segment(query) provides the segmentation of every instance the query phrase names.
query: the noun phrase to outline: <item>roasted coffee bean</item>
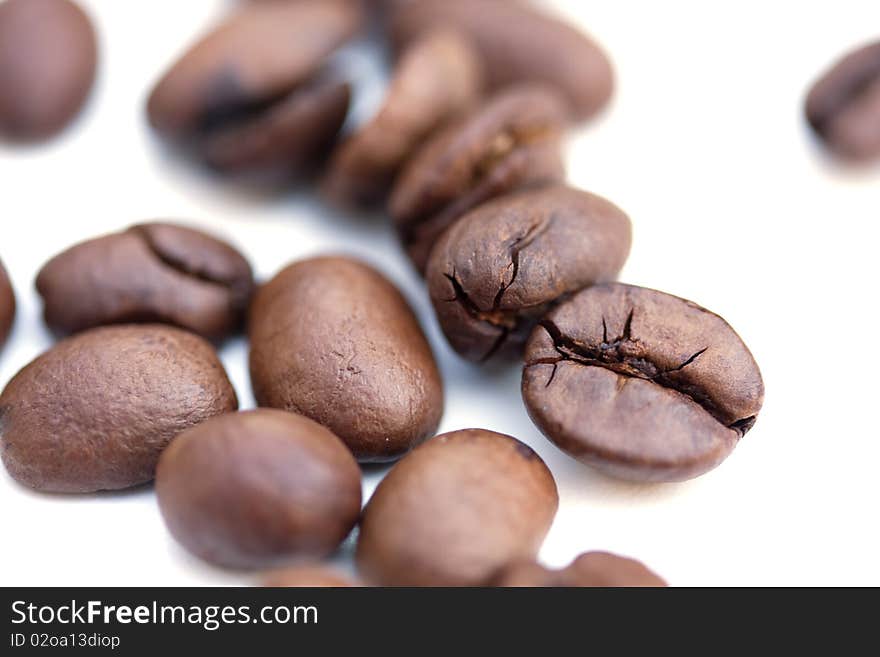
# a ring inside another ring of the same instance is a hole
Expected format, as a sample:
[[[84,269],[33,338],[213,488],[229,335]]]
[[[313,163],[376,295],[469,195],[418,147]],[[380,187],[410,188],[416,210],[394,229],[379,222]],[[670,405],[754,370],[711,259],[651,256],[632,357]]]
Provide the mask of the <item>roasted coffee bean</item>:
[[[851,53],[836,63],[811,89],[806,102],[806,114],[810,125],[834,153],[843,158],[855,161],[862,161],[880,157],[880,42],[875,42]]]
[[[318,257],[290,265],[257,292],[250,313],[250,368],[255,397],[260,406],[279,408],[303,414],[328,427],[345,442],[360,461],[387,461],[397,458],[435,432],[442,414],[443,398],[442,383],[431,349],[409,306],[394,285],[375,270],[359,262],[343,257]]]
[[[509,565],[496,575],[492,585],[503,587],[665,587],[668,583],[647,568],[639,561],[604,552],[588,552],[579,556],[567,567],[557,570],[548,569],[533,561],[525,561]]]
[[[199,231],[173,224],[149,223],[81,243],[56,256],[45,265],[37,276],[36,286],[44,301],[46,322],[53,330],[62,335],[101,325],[142,322],[159,322],[179,326],[213,340],[220,340],[241,327],[254,284],[250,266],[241,254],[229,245]]]
[[[427,29],[443,26],[455,27],[472,39],[482,56],[490,87],[498,89],[517,82],[545,82],[558,88],[566,97],[577,116],[584,119],[594,115],[608,102],[613,90],[613,73],[609,60],[598,45],[576,28],[525,3],[514,0],[423,0],[418,2],[396,3],[391,6],[390,29],[393,39],[399,48]]]
[[[583,290],[551,311],[533,332],[526,347],[522,391],[527,410],[541,431],[566,453],[613,476],[638,481],[679,481],[697,476],[721,464],[754,423],[763,401],[764,389],[760,371],[747,347],[733,329],[720,317],[691,302],[653,290],[620,284],[605,284]]]
[[[383,106],[375,117],[340,145],[331,160],[323,187],[324,195],[337,203],[352,205],[373,205],[384,199],[399,169],[419,144],[437,128],[475,103],[481,88],[480,66],[478,58],[468,41],[455,32],[440,29],[415,40],[398,63]]]
[[[147,104],[151,125],[168,137],[194,141],[194,147],[215,167],[234,170],[284,168],[294,170],[305,168],[330,145],[344,120],[349,99],[348,87],[335,81],[325,70],[327,57],[359,29],[364,19],[360,4],[343,0],[300,0],[296,2],[253,3],[242,8],[185,54],[158,83]]]
[[[497,94],[469,116],[437,134],[418,151],[404,169],[394,187],[390,201],[390,212],[407,251],[419,271],[423,273],[431,249],[445,230],[467,211],[492,198],[521,188],[562,180],[564,173],[560,142],[567,116],[563,101],[556,93],[545,87],[529,85],[513,88]]]
[[[265,587],[294,587],[327,588],[357,587],[361,585],[352,578],[344,575],[332,567],[320,565],[301,565],[274,572],[267,576],[263,583]]]
[[[97,42],[91,22],[78,5],[68,0],[6,0],[0,3],[0,136],[16,141],[35,141],[51,137],[65,127],[81,109],[93,85],[97,62]]]
[[[294,173],[305,173],[333,142],[347,116],[351,95],[350,84],[328,77],[318,78],[302,84],[296,91],[264,112],[205,137],[202,149],[206,163],[218,171],[231,173],[279,169]]]
[[[4,346],[12,328],[16,312],[16,302],[14,292],[6,271],[1,261],[0,264],[0,349]]]
[[[378,486],[364,511],[356,554],[360,571],[369,582],[389,586],[477,586],[485,584],[498,569],[511,561],[535,557],[551,525],[558,506],[558,494],[552,475],[538,455],[526,445],[509,436],[479,429],[450,432],[431,439],[401,460]]]
[[[343,443],[327,429],[302,416],[269,408],[216,417],[179,435],[161,456],[156,477],[156,490],[162,515],[173,536],[192,553],[214,564],[235,568],[266,568],[303,555],[323,556],[335,550],[357,522],[361,505],[361,477],[359,467]]]
[[[630,250],[631,228],[629,219],[620,209],[600,197],[565,186],[553,186],[507,195],[482,205],[468,213],[446,232],[432,252],[427,269],[429,292],[440,325],[453,348],[466,359],[483,362],[501,351],[518,354],[535,323],[551,307],[570,294],[595,283],[613,280],[623,265]]]
[[[211,417],[237,409],[237,397],[212,346],[200,337],[179,329],[160,325],[99,327],[62,341],[21,370],[0,394],[0,446],[4,463],[11,476],[25,486],[44,491],[71,493],[121,489],[152,481],[160,453],[178,433]]]

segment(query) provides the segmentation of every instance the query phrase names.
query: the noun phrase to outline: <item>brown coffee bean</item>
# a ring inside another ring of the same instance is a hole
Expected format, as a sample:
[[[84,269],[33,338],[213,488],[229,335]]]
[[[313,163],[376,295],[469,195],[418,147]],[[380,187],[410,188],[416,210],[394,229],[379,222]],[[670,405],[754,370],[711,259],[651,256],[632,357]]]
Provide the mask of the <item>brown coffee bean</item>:
[[[548,569],[533,561],[524,561],[509,565],[496,575],[492,585],[502,587],[663,587],[668,584],[640,562],[635,560],[604,552],[588,552],[579,556],[567,567],[557,570]]]
[[[298,262],[283,270],[257,292],[250,313],[250,372],[257,404],[297,412],[322,423],[342,439],[360,461],[387,461],[397,458],[435,432],[442,414],[443,400],[442,383],[431,349],[410,307],[393,284],[375,270],[359,262],[343,257],[320,257]]]
[[[764,389],[760,372],[749,350],[730,326],[720,317],[691,302],[661,292],[622,284],[605,284],[583,290],[551,311],[533,332],[526,347],[522,389],[527,410],[541,431],[564,451],[585,463],[617,477],[639,481],[678,481],[698,476],[720,464],[754,423],[763,401]]]
[[[835,154],[845,159],[863,161],[880,157],[880,42],[875,42],[852,52],[839,61],[814,84],[806,100],[806,113],[808,121],[817,134]]]
[[[6,0],[0,4],[0,136],[17,141],[35,141],[51,137],[65,127],[79,112],[91,90],[96,75],[97,57],[96,37],[91,22],[78,5],[68,0]]]
[[[296,2],[253,3],[241,9],[195,45],[158,83],[148,101],[149,122],[167,137],[194,140],[194,147],[215,167],[238,171],[245,168],[287,168],[295,170],[308,166],[330,144],[344,120],[348,101],[348,87],[335,82],[323,70],[328,56],[361,28],[364,19],[360,4],[343,0],[300,0]]]
[[[429,293],[440,325],[453,348],[466,359],[483,362],[502,351],[518,354],[535,323],[553,305],[572,293],[595,283],[613,280],[623,265],[630,250],[631,228],[629,219],[620,209],[600,197],[565,186],[553,186],[507,195],[484,204],[469,212],[447,231],[433,250],[427,269]]]
[[[518,82],[543,82],[553,85],[564,94],[578,118],[585,119],[597,113],[610,99],[613,89],[613,72],[608,58],[597,44],[576,28],[525,3],[514,0],[423,0],[418,2],[396,3],[391,7],[390,30],[392,38],[399,47],[427,29],[443,26],[452,26],[471,38],[482,55],[490,87],[496,89]]]
[[[305,173],[333,142],[347,116],[351,95],[350,85],[328,77],[315,79],[304,84],[286,98],[262,113],[206,136],[202,148],[206,163],[218,171],[231,173],[278,169],[283,169],[293,173]]]
[[[323,188],[324,195],[337,203],[351,205],[373,205],[384,199],[399,169],[419,144],[437,128],[475,104],[481,88],[481,77],[478,57],[468,41],[455,32],[441,30],[427,33],[409,46],[398,63],[383,106],[375,117],[340,145],[331,159]]]
[[[160,322],[180,326],[212,340],[219,340],[241,328],[248,303],[254,287],[250,265],[233,247],[202,232],[174,224],[148,223],[78,244],[51,259],[37,275],[36,286],[44,301],[46,322],[53,330],[62,335],[101,325],[140,322]]]
[[[562,180],[564,173],[560,142],[567,116],[563,101],[555,92],[544,87],[529,85],[509,89],[493,97],[469,116],[435,135],[414,156],[401,173],[393,189],[389,209],[408,254],[420,272],[424,272],[430,251],[444,231],[469,210],[490,199],[518,189]]]
[[[21,370],[9,383],[0,396],[0,447],[3,461],[11,476],[22,484],[43,491],[70,493],[121,489],[152,481],[159,454],[178,433],[215,415],[233,411],[237,406],[236,395],[211,344],[186,331],[161,325],[99,327],[62,341]]]
[[[378,486],[364,511],[356,556],[360,571],[369,582],[389,586],[477,586],[485,584],[498,569],[511,561],[535,557],[553,520],[558,504],[558,494],[552,475],[538,455],[526,445],[509,436],[479,429],[472,429],[443,434],[428,441],[401,460]]]
[[[265,587],[285,588],[283,587],[333,588],[357,587],[361,585],[354,579],[344,575],[332,567],[320,565],[301,565],[274,572],[268,575],[263,583]]]
[[[161,512],[172,535],[192,553],[214,564],[234,568],[266,568],[303,555],[323,556],[335,550],[357,522],[361,505],[361,475],[357,464],[342,442],[327,429],[302,416],[271,409],[260,409],[214,418],[179,435],[163,453],[157,469],[156,489]]]
[[[16,302],[13,288],[7,274],[2,262],[0,262],[0,349],[4,346],[12,328],[16,312]]]

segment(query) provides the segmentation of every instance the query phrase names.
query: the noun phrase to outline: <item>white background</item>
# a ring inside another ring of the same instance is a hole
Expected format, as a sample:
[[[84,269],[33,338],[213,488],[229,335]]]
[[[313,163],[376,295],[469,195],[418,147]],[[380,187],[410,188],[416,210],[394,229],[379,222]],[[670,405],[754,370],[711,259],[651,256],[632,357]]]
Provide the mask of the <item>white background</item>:
[[[631,214],[635,245],[621,279],[688,297],[726,317],[751,348],[765,375],[767,401],[756,425],[722,467],[692,482],[672,485],[632,485],[606,479],[560,453],[530,424],[519,397],[519,368],[478,369],[455,358],[439,333],[421,284],[398,249],[387,222],[324,209],[308,192],[255,193],[226,185],[167,153],[146,128],[142,108],[151,85],[188,43],[234,4],[217,0],[87,1],[98,26],[102,58],[99,83],[84,114],[61,138],[38,148],[0,148],[0,214],[4,226],[0,252],[16,288],[20,308],[13,334],[0,359],[0,383],[51,344],[32,282],[43,261],[76,241],[150,218],[180,218],[225,235],[242,247],[263,279],[294,259],[327,251],[350,251],[376,264],[403,288],[425,324],[445,376],[447,405],[441,431],[477,426],[509,433],[533,445],[554,471],[561,494],[561,508],[541,555],[548,564],[562,565],[584,550],[605,549],[639,557],[675,585],[880,584],[878,522],[880,437],[876,423],[879,363],[877,307],[880,168],[847,172],[826,159],[802,121],[802,99],[812,79],[843,51],[880,34],[880,4],[874,0],[825,2],[555,2],[553,6],[601,40],[613,58],[619,83],[613,103],[602,117],[579,130],[568,146],[571,181],[611,199]],[[149,487],[118,494],[63,496],[36,494],[17,486],[3,470],[0,474],[0,583],[7,585],[170,585],[250,583],[254,576],[218,571],[188,556],[167,535]],[[252,407],[243,341],[234,341],[221,352],[244,408]],[[376,61],[357,49],[350,59],[360,81],[374,81],[359,100],[361,116],[381,97]],[[365,494],[372,492],[381,472],[366,475]],[[347,565],[350,542],[338,560]]]

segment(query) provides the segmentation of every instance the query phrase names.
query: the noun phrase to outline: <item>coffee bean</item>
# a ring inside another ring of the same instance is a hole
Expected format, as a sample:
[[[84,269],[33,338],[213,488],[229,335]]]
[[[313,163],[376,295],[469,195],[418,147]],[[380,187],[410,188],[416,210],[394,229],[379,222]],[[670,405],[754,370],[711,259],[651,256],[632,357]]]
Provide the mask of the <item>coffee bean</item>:
[[[613,90],[613,73],[609,60],[599,46],[579,30],[564,22],[516,0],[424,0],[410,3],[395,3],[391,6],[390,29],[392,38],[399,48],[427,29],[442,26],[453,26],[472,39],[482,56],[491,88],[499,89],[511,84],[528,81],[550,83],[564,94],[578,117],[584,119],[594,115],[608,102]]]
[[[36,286],[44,301],[46,323],[57,333],[62,335],[105,324],[144,322],[160,322],[180,326],[213,340],[219,340],[241,328],[253,287],[252,269],[242,255],[231,246],[202,232],[174,224],[148,223],[81,243],[56,256],[43,267],[37,277]]]
[[[16,302],[14,292],[12,286],[2,262],[0,262],[0,349],[4,346],[12,328],[16,312]]]
[[[301,555],[323,556],[335,550],[357,522],[361,504],[361,477],[359,467],[342,442],[330,431],[305,417],[272,409],[261,409],[214,418],[179,435],[162,455],[156,474],[156,489],[161,512],[172,535],[192,553],[212,563],[231,568],[268,568]]]
[[[604,552],[588,552],[579,556],[567,567],[557,570],[548,569],[533,561],[525,561],[509,565],[496,575],[492,585],[503,587],[666,587],[666,582],[638,561]]]
[[[36,141],[51,137],[64,128],[79,112],[92,88],[96,73],[97,57],[96,37],[90,20],[77,5],[69,0],[6,0],[0,4],[0,136],[16,141]]]
[[[287,587],[331,588],[357,587],[361,585],[352,578],[346,576],[329,566],[315,565],[300,565],[275,572],[266,577],[263,585],[267,587],[274,587],[278,588]]]
[[[880,157],[880,42],[875,42],[852,52],[839,61],[814,84],[806,100],[806,113],[808,121],[817,134],[835,154],[845,159],[863,161]]]
[[[11,380],[0,396],[0,444],[2,459],[11,476],[25,486],[44,491],[71,493],[121,489],[152,481],[159,454],[176,435],[210,417],[237,409],[236,395],[211,344],[190,333],[161,325],[141,325],[97,328],[66,339],[30,363]]]
[[[320,77],[302,84],[295,92],[262,113],[206,136],[202,148],[206,164],[221,172],[232,173],[279,169],[291,173],[305,173],[333,142],[347,116],[351,95],[350,85],[327,77]]]
[[[329,55],[357,32],[364,20],[359,4],[342,0],[302,0],[295,2],[254,3],[242,8],[188,51],[157,84],[147,104],[150,123],[167,137],[194,141],[194,147],[215,167],[234,170],[282,167],[296,170],[307,166],[330,144],[344,121],[349,95],[347,86],[335,82],[324,69]]]
[[[597,196],[565,186],[552,186],[507,195],[478,207],[467,214],[446,232],[432,252],[426,276],[433,305],[441,327],[453,348],[467,359],[480,362],[500,353],[518,354],[535,323],[551,307],[570,294],[595,283],[613,279],[624,264],[630,248],[631,228],[629,218],[613,204]]]
[[[510,561],[535,557],[553,520],[558,504],[558,494],[552,475],[538,455],[527,446],[512,437],[479,428],[448,433],[431,439],[401,460],[378,486],[364,511],[356,556],[360,571],[369,582],[389,586],[477,586],[486,584],[493,573]]]
[[[520,188],[561,180],[564,176],[560,142],[567,116],[562,99],[549,88],[530,85],[516,87],[497,94],[469,116],[437,134],[421,148],[403,170],[393,189],[389,209],[408,254],[420,272],[424,271],[430,251],[445,230],[469,210],[490,199]]]
[[[359,262],[343,257],[319,257],[295,263],[283,270],[257,292],[250,313],[250,372],[257,404],[297,412],[322,423],[342,439],[360,461],[387,461],[397,458],[435,432],[442,414],[443,402],[442,382],[430,348],[412,311],[397,289],[377,271]]]
[[[383,106],[375,117],[340,145],[331,160],[323,188],[324,195],[337,203],[351,205],[373,205],[383,200],[399,169],[419,144],[437,128],[475,103],[481,88],[480,65],[477,56],[468,41],[455,32],[440,30],[430,32],[416,40],[407,48],[397,66]]]
[[[527,410],[541,431],[566,453],[613,476],[638,481],[678,481],[698,476],[720,464],[754,423],[763,401],[764,390],[761,374],[749,350],[730,326],[720,317],[691,302],[653,290],[620,284],[605,284],[583,290],[550,312],[533,332],[526,347],[522,391]]]

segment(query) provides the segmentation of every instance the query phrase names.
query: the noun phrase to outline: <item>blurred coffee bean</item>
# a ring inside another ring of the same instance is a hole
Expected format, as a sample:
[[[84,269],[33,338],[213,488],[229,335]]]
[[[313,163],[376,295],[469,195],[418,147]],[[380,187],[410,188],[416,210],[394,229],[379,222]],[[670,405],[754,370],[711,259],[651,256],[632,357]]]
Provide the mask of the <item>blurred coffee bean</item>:
[[[484,361],[501,352],[519,355],[523,344],[537,321],[551,307],[572,293],[596,283],[614,280],[630,252],[631,226],[628,217],[613,204],[597,196],[565,186],[550,186],[540,189],[513,193],[483,204],[462,217],[446,232],[432,252],[426,275],[431,299],[441,328],[454,349],[468,360]]]
[[[437,128],[475,103],[481,88],[480,65],[477,55],[467,40],[455,32],[440,30],[427,33],[413,41],[398,62],[383,105],[376,116],[338,146],[330,162],[323,188],[325,196],[337,203],[345,205],[373,205],[382,201],[400,168],[419,144]]]
[[[858,162],[880,158],[880,42],[875,42],[852,52],[839,61],[814,84],[806,100],[806,115],[811,126],[832,152],[841,158]]]
[[[237,409],[237,398],[216,353],[208,342],[189,332],[161,325],[132,325],[93,329],[62,341],[26,366],[10,381],[0,396],[0,444],[2,459],[11,476],[25,486],[44,491],[70,493],[121,489],[152,481],[160,453],[177,434],[211,417]]]
[[[542,82],[555,86],[568,100],[576,116],[581,119],[589,118],[605,106],[613,92],[613,71],[607,56],[597,44],[576,28],[519,0],[420,0],[415,2],[395,2],[388,6],[391,37],[399,49],[425,30],[443,26],[454,27],[471,38],[482,55],[488,82],[491,88],[499,89],[508,85],[525,81]]]
[[[322,588],[340,588],[361,586],[354,579],[342,574],[333,567],[322,565],[299,565],[271,573],[264,579],[263,586],[267,587]]]
[[[71,0],[6,0],[0,3],[0,136],[15,141],[36,141],[51,137],[64,128],[79,112],[90,92],[96,75],[97,45],[94,29],[86,14]]]
[[[166,137],[187,141],[214,167],[235,172],[278,168],[298,172],[313,166],[332,141],[344,121],[349,99],[348,86],[335,80],[327,69],[328,57],[362,27],[364,17],[360,4],[343,0],[300,0],[288,2],[260,2],[243,7],[189,50],[156,85],[147,104],[150,123]]]
[[[561,138],[568,116],[563,100],[548,87],[525,85],[509,89],[494,96],[471,114],[435,135],[420,148],[401,173],[392,192],[389,209],[408,254],[420,272],[424,272],[430,251],[444,231],[467,211],[492,198],[517,189],[561,180],[565,176],[561,152]]]
[[[46,323],[57,333],[62,335],[101,325],[140,322],[158,322],[176,325],[218,342],[241,328],[254,285],[250,266],[243,256],[230,245],[197,230],[174,224],[148,223],[78,244],[51,259],[40,271],[36,280],[37,290],[43,298]]]
[[[270,408],[220,416],[180,434],[162,454],[156,474],[156,491],[162,516],[173,536],[192,553],[212,563],[231,568],[270,568],[298,556],[323,556],[335,550],[356,524],[361,508],[361,474],[358,465],[343,443],[327,429],[304,417]]]
[[[471,429],[444,434],[431,439],[402,459],[379,484],[363,513],[356,557],[360,571],[369,583],[387,586],[480,586],[486,584],[494,573],[511,561],[535,557],[554,518],[558,504],[558,494],[553,477],[540,457],[526,445],[509,436],[479,429]]]
[[[512,564],[504,568],[494,577],[492,585],[502,587],[663,587],[668,584],[640,562],[632,559],[604,552],[588,552],[579,556],[567,567],[557,570],[548,569],[533,561],[525,561]]]
[[[2,261],[0,261],[0,349],[4,346],[12,328],[16,312],[16,301],[13,289],[7,273]]]
[[[650,289],[620,284],[604,284],[585,289],[553,309],[534,330],[526,347],[522,391],[528,413],[541,431],[561,449],[581,461],[615,477],[638,481],[679,481],[702,475],[722,462],[752,426],[763,403],[764,385],[757,364],[743,341],[722,318],[689,301]]]
[[[230,173],[278,169],[282,168],[294,173],[304,173],[314,165],[312,158],[322,158],[325,150],[333,143],[347,115],[351,96],[350,84],[328,77],[313,80],[303,84],[297,91],[254,118],[205,137],[202,148],[206,164],[219,171]]]
[[[251,380],[258,405],[300,413],[328,427],[346,443],[360,462],[394,460],[436,432],[444,408],[442,383],[431,349],[411,309],[396,287],[377,271],[357,261],[343,257],[319,257],[291,264],[258,290],[250,309],[249,322]]]

